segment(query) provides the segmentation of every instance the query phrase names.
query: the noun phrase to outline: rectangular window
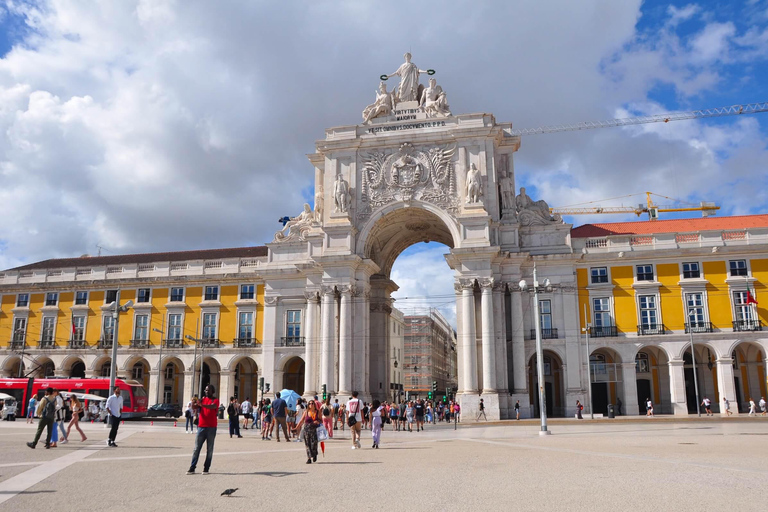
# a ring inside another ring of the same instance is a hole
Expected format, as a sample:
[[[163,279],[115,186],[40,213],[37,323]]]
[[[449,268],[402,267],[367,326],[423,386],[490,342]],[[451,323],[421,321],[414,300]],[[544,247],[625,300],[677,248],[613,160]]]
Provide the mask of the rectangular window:
[[[755,321],[754,308],[747,303],[747,291],[736,291],[734,295],[735,319],[740,322],[747,323]]]
[[[138,289],[137,294],[137,303],[148,303],[150,302],[150,298],[151,292],[149,288],[141,288],[143,289]]]
[[[254,312],[240,312],[239,317],[238,338],[241,340],[251,340],[253,337],[253,326]]]
[[[595,327],[608,327],[612,325],[612,322],[610,308],[610,298],[593,298],[594,322]]]
[[[184,302],[184,287],[174,287],[170,289],[170,302]]]
[[[206,285],[205,290],[204,300],[209,301],[217,301],[219,297],[218,294],[218,286],[207,286]]]
[[[132,379],[137,380],[142,380],[143,378],[144,373],[144,369],[142,365],[138,364],[139,365],[135,365],[132,369]]]
[[[642,327],[646,329],[655,329],[657,326],[657,312],[656,295],[646,295],[644,296],[639,296],[640,322]]]
[[[14,330],[13,337],[14,341],[24,341],[26,332],[27,320],[26,318],[16,318],[14,321]]]
[[[72,339],[76,341],[80,341],[84,340],[85,324],[86,316],[74,316],[72,320],[73,326]]]
[[[54,292],[50,292],[46,294],[46,300],[45,305],[48,306],[56,306],[58,303],[58,293]]]
[[[22,294],[18,294],[17,298],[16,307],[28,307],[29,303],[29,294],[23,293]]]
[[[41,337],[41,341],[48,342],[53,341],[54,337],[55,317],[44,317],[43,320]]]
[[[650,370],[649,359],[646,353],[641,352],[637,354],[636,359],[636,373],[648,373]]]
[[[591,283],[594,284],[604,283],[608,283],[607,267],[596,267],[591,269]]]
[[[168,328],[167,339],[177,341],[182,339],[182,314],[168,314]]]
[[[241,285],[240,292],[240,300],[255,299],[255,285]]]
[[[117,298],[117,290],[107,290],[105,294],[105,304],[111,304],[112,302],[116,302]]]
[[[87,305],[88,299],[88,292],[86,291],[77,291],[75,297],[75,305]]]
[[[705,321],[703,299],[703,293],[685,293],[686,307],[686,312],[689,324],[694,327],[698,327]]]
[[[748,276],[747,269],[746,260],[730,260],[729,263],[730,272],[730,276],[734,277],[739,276]]]
[[[637,277],[637,281],[654,281],[654,274],[652,265],[636,265]]]
[[[107,315],[103,317],[103,321],[102,338],[105,342],[112,342],[114,338],[114,319],[111,315]]]
[[[551,300],[539,300],[540,325],[542,330],[551,330],[552,326],[551,304]]]
[[[135,323],[134,340],[148,340],[148,335],[149,315],[137,315],[135,318]]]
[[[301,335],[301,310],[288,310],[287,313],[286,336],[289,338],[299,338]]]
[[[208,340],[216,340],[217,313],[205,313],[203,316],[203,339]]]
[[[699,262],[689,262],[687,263],[683,263],[683,278],[685,279],[700,278],[701,276]]]

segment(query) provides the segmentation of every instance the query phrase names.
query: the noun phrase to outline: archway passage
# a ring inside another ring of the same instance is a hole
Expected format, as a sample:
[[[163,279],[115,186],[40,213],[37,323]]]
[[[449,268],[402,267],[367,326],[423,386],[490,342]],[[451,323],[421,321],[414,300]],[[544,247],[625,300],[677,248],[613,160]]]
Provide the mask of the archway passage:
[[[759,403],[760,397],[766,397],[766,377],[764,355],[762,348],[758,344],[747,342],[737,344],[732,353],[734,378],[735,398],[739,412],[749,412],[749,400],[753,399],[755,403]]]
[[[617,400],[622,389],[622,373],[619,357],[613,350],[606,348],[599,348],[592,352],[590,356],[591,373],[592,379],[591,385],[592,397],[592,406],[595,413],[608,415],[608,404],[617,404]]]
[[[6,361],[4,365],[3,372],[5,376],[12,378],[16,378],[23,377],[26,373],[26,366],[19,357],[9,357]]]
[[[301,396],[304,392],[305,386],[305,362],[299,357],[294,357],[286,362],[283,374],[283,389],[288,389],[294,391]]]
[[[130,379],[140,382],[144,386],[145,390],[149,390],[149,363],[145,359],[141,358],[133,363],[130,368]]]
[[[543,354],[544,368],[543,366],[546,407],[547,416],[552,417],[562,417],[565,413],[564,397],[565,397],[564,381],[562,369],[562,361],[556,353],[544,349]],[[535,353],[529,360],[529,398],[534,410],[534,416],[539,416],[539,398],[537,390],[539,389],[536,357]]]
[[[202,370],[198,362],[198,380],[195,384],[196,389],[192,393],[203,395],[205,388],[208,384],[212,384],[215,388],[217,397],[219,396],[220,388],[220,367],[217,361],[212,358],[206,357],[202,365]]]
[[[701,403],[697,401],[695,381],[698,383],[699,401],[706,397],[711,400],[711,410],[716,413],[720,411],[720,394],[717,382],[717,369],[715,363],[715,351],[709,346],[702,344],[696,344],[695,361],[697,379],[694,381],[693,359],[690,347],[686,349],[683,357],[687,407],[689,414],[698,412]]]
[[[54,363],[50,359],[44,358],[46,359],[40,359],[36,362],[39,365],[36,373],[38,377],[43,378],[50,378],[55,376],[56,367]]]
[[[235,364],[234,381],[234,395],[241,402],[248,398],[252,403],[257,401],[258,385],[258,367],[254,360],[249,357],[245,357]]]
[[[184,380],[183,363],[177,358],[168,358],[163,361],[162,366],[163,370],[161,375],[160,390],[160,395],[157,400],[161,403],[182,404],[183,398]]]
[[[646,401],[651,400],[656,414],[672,414],[670,390],[670,376],[668,358],[665,352],[658,347],[646,346],[639,350],[635,358],[638,408],[638,414],[646,414]]]

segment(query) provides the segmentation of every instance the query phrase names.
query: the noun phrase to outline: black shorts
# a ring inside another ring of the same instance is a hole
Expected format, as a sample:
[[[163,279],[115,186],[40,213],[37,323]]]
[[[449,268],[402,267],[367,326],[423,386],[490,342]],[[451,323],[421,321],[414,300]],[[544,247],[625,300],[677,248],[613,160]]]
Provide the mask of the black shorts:
[[[406,421],[406,417],[405,415],[401,415],[399,418],[399,419],[401,422],[405,422]]]
[[[250,413],[247,413],[243,414],[244,418],[248,419],[252,419],[253,417],[254,416]]]
[[[415,417],[417,422],[424,422],[424,415],[416,415]]]

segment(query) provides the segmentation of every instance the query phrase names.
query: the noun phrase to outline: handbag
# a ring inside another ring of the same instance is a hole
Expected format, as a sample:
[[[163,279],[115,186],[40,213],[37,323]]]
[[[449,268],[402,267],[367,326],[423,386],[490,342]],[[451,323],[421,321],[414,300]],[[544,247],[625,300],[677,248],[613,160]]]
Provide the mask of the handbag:
[[[358,399],[357,404],[357,410],[353,412],[350,409],[347,421],[347,423],[349,427],[353,427],[357,422],[356,417],[355,415],[360,412],[360,402]]]
[[[329,439],[329,435],[327,429],[322,425],[321,425],[316,428],[316,433],[318,441],[325,441]]]

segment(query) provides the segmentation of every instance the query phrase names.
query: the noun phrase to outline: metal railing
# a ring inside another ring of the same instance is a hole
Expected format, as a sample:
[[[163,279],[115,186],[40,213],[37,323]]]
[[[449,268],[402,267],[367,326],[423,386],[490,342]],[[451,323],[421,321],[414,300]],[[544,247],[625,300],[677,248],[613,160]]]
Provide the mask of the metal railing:
[[[650,324],[642,324],[637,326],[637,333],[640,337],[640,335],[663,335],[667,333],[666,329],[664,324],[649,323]]]
[[[177,339],[168,339],[164,340],[165,342],[165,348],[183,348],[184,346],[183,340],[181,338]]]
[[[133,339],[131,340],[130,341],[130,348],[148,348],[149,344],[149,340],[143,339]]]
[[[285,347],[299,347],[305,345],[305,337],[281,337],[281,341],[280,346]]]
[[[44,339],[39,342],[39,348],[55,348],[56,344],[54,339]]]
[[[14,340],[10,340],[10,349],[13,350],[22,350],[26,348],[26,345],[25,341]]]
[[[715,331],[711,322],[690,322],[685,324],[685,334],[694,333],[711,333]]]
[[[541,328],[541,335],[542,339],[558,339],[558,328]],[[530,339],[536,339],[536,330],[531,328],[530,333]]]
[[[762,324],[760,320],[737,320],[733,322],[733,331],[762,331]]]
[[[614,337],[618,335],[617,326],[591,326],[590,329],[590,336],[594,338],[601,337]]]
[[[205,338],[200,340],[200,346],[204,348],[217,348],[220,346],[220,342],[218,339],[212,338]]]
[[[83,349],[87,347],[87,344],[85,340],[81,339],[77,340],[78,339],[71,339],[69,340],[68,341],[68,348],[71,349]]]
[[[239,348],[256,347],[256,340],[252,338],[235,338],[233,341],[234,348]]]
[[[107,340],[101,339],[98,340],[97,347],[99,349],[111,349],[113,345],[113,340],[111,339]]]

